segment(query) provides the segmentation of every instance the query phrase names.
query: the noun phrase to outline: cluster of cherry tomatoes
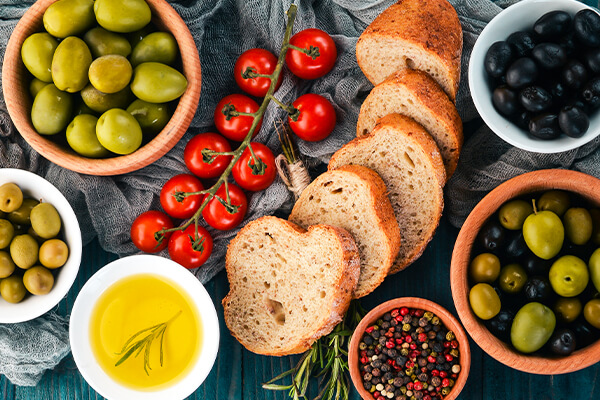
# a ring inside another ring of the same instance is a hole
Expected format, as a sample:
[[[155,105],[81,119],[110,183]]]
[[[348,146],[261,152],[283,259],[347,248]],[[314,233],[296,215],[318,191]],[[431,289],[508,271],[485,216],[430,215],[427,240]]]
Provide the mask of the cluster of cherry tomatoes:
[[[161,235],[156,233],[174,228],[174,220],[185,220],[193,217],[205,200],[205,194],[188,195],[182,198],[176,194],[200,192],[204,190],[203,180],[219,178],[227,169],[233,157],[229,154],[207,156],[205,150],[221,153],[232,153],[231,143],[242,142],[249,133],[254,117],[249,115],[226,116],[222,110],[227,106],[239,113],[248,114],[257,113],[259,104],[247,95],[233,94],[225,97],[217,104],[214,114],[214,122],[219,133],[210,132],[198,134],[188,142],[184,151],[184,161],[190,172],[177,175],[165,183],[160,194],[160,202],[164,212],[153,210],[143,213],[133,222],[130,233],[133,243],[143,252],[156,253],[167,248],[171,259],[190,269],[199,267],[208,259],[212,251],[213,239],[205,228],[192,222],[186,229],[178,230]],[[247,147],[231,169],[235,183],[222,184],[200,213],[207,224],[217,230],[229,230],[238,226],[244,219],[248,205],[244,191],[259,191],[268,188],[276,177],[275,158],[269,147],[257,142],[250,142],[251,150]],[[317,29],[306,29],[291,37],[285,60],[290,72],[303,79],[313,79],[323,76],[333,68],[338,54],[335,45],[329,34]],[[318,94],[305,94],[294,101],[288,119],[292,131],[301,138],[308,141],[318,141],[328,136],[335,127],[336,118],[334,108],[328,100]],[[256,48],[244,52],[235,63],[234,74],[237,83],[244,92],[256,97],[266,97],[271,81],[269,77],[276,68],[277,58],[267,50]],[[313,51],[318,47],[318,56],[312,57],[297,49],[309,49]],[[262,75],[243,78],[246,72]],[[253,136],[259,131],[262,119],[254,131]],[[282,83],[280,73],[276,88]]]

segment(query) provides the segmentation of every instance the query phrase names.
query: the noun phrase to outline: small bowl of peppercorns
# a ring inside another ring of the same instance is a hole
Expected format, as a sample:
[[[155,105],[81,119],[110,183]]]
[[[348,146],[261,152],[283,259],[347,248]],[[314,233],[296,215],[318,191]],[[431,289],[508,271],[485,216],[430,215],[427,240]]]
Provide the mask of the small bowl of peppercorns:
[[[350,374],[355,387],[363,399],[425,400],[440,399],[451,400],[457,398],[465,384],[470,370],[471,355],[467,336],[457,319],[443,307],[426,299],[407,297],[388,301],[371,310],[361,321],[352,335],[348,354]]]

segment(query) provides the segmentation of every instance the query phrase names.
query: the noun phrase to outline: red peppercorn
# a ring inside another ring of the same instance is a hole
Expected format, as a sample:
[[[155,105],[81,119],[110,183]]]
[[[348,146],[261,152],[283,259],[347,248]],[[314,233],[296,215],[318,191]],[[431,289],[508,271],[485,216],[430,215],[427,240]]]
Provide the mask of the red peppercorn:
[[[412,337],[410,336],[405,336],[404,340],[405,340],[406,343],[411,343],[412,341]]]
[[[439,375],[442,378],[446,378],[447,376],[447,372],[445,371],[441,371],[440,370]]]
[[[420,333],[418,336],[418,340],[419,342],[423,342],[427,341],[427,335],[424,333]]]
[[[389,338],[392,338],[393,336],[393,332],[387,331],[389,332],[387,332],[383,335]]]
[[[417,347],[416,343],[411,343],[410,345],[410,349],[415,350]]]
[[[401,338],[396,338],[398,339],[395,339],[396,344],[398,345],[402,345],[403,341]]]
[[[376,391],[373,393],[373,397],[376,399],[380,397],[380,392]]]
[[[450,380],[446,378],[442,380],[442,387],[448,387],[450,383],[449,381]]]
[[[421,382],[415,382],[413,386],[414,390],[419,391],[420,391],[424,388],[423,387]]]
[[[457,374],[453,373],[452,375],[451,373],[451,378],[456,379],[457,378]]]
[[[451,343],[451,347],[454,349],[458,348],[459,344],[457,340],[453,340],[449,343]]]
[[[362,364],[367,364],[369,361],[367,357],[365,356],[366,357],[362,357],[360,361],[361,361]]]
[[[444,342],[444,344],[443,344],[445,348],[449,348],[451,345],[451,343],[449,342]]]
[[[365,357],[367,352],[365,351],[367,350],[362,350],[360,353],[361,357]]]
[[[438,376],[440,375],[440,371],[436,369],[434,369],[433,371],[432,369],[431,375],[434,376]],[[435,362],[434,360],[433,362]],[[435,358],[434,359],[435,361]]]
[[[409,354],[412,359],[416,359],[419,356],[420,352],[415,350],[413,351]]]
[[[402,315],[399,315],[395,317],[395,320],[400,323],[404,320],[403,319]]]
[[[386,348],[390,349],[395,347],[395,345],[394,341],[387,341],[385,344]]]
[[[373,330],[376,328],[373,326],[369,326],[371,327],[366,328],[366,333],[370,333],[374,331]]]
[[[413,384],[414,386],[413,382],[410,382],[406,384],[407,391],[408,390],[412,390],[413,388]]]
[[[387,364],[392,365],[394,362],[394,360],[392,359],[388,359],[386,362]]]
[[[424,315],[424,310],[423,310],[417,309],[419,310],[416,310],[414,315],[420,318],[421,317]]]
[[[405,365],[406,368],[409,369],[414,367],[414,362],[410,360],[406,362]]]
[[[423,400],[432,400],[431,396],[429,395],[424,395],[423,398]]]
[[[436,362],[436,358],[430,355],[427,359],[429,363],[434,363]],[[433,370],[432,373],[437,371],[439,375],[439,371],[435,370]]]
[[[391,317],[395,318],[400,314],[400,310],[399,309],[395,309],[393,310],[392,310],[390,314],[391,314]]]
[[[400,314],[403,316],[407,315],[409,313],[409,309],[406,307],[402,307],[400,310]]]
[[[451,362],[453,361],[454,357],[452,355],[448,354],[446,354],[445,357],[446,361]]]

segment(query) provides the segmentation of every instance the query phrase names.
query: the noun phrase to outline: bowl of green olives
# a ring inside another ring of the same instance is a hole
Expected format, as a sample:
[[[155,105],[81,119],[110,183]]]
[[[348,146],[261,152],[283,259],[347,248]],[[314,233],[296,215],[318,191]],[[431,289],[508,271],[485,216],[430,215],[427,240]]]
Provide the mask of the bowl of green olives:
[[[506,365],[521,371],[538,374],[558,374],[576,371],[600,361],[600,239],[600,179],[575,171],[551,169],[531,172],[510,179],[493,190],[480,201],[470,214],[459,232],[452,256],[450,277],[452,294],[459,317],[472,338],[487,354]]]
[[[201,85],[201,69],[197,48],[189,30],[179,14],[164,0],[38,0],[22,17],[9,39],[3,63],[2,80],[7,109],[18,131],[33,148],[49,160],[67,169],[91,175],[115,175],[134,171],[152,163],[168,152],[185,133],[197,109]]]
[[[82,252],[82,241],[80,228],[75,214],[69,203],[59,190],[40,176],[24,170],[4,168],[0,170],[0,323],[16,323],[33,319],[45,313],[57,305],[70,289],[78,273]]]

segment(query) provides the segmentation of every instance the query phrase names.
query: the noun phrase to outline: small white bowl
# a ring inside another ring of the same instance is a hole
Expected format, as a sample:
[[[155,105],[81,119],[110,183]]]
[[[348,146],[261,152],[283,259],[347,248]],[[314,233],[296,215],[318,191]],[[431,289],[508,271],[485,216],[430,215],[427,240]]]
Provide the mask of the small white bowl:
[[[471,55],[468,72],[470,91],[475,105],[480,115],[488,127],[501,138],[514,146],[528,151],[540,153],[558,153],[577,148],[589,142],[600,134],[600,113],[598,109],[590,118],[590,126],[587,132],[580,138],[573,138],[563,135],[553,140],[546,140],[536,139],[497,112],[492,103],[492,93],[484,67],[484,59],[488,49],[494,42],[506,40],[511,33],[522,30],[531,30],[536,20],[546,13],[555,10],[563,10],[574,16],[580,9],[593,9],[577,0],[524,0],[507,8],[497,15],[483,30],[476,42]]]
[[[60,215],[62,223],[62,238],[66,243],[69,249],[69,254],[67,262],[57,270],[54,286],[48,294],[35,296],[28,294],[24,300],[16,304],[9,303],[0,298],[0,323],[16,323],[31,320],[47,312],[59,303],[68,292],[76,278],[80,266],[82,251],[82,241],[79,223],[73,210],[69,203],[59,190],[45,179],[33,173],[24,170],[7,168],[1,168],[0,173],[0,185],[11,182],[17,184],[23,192],[24,196],[52,204]]]
[[[198,388],[209,374],[216,359],[219,343],[219,323],[215,307],[208,293],[195,276],[178,264],[168,259],[152,255],[135,255],[122,258],[107,264],[92,276],[82,288],[73,306],[70,319],[70,342],[73,356],[79,370],[87,382],[91,386],[101,395],[110,399],[176,400],[186,398]],[[118,281],[130,276],[140,274],[148,274],[157,275],[173,282],[188,295],[201,320],[202,334],[199,354],[192,367],[188,369],[185,376],[180,378],[172,385],[153,391],[136,390],[122,385],[107,375],[97,362],[90,344],[90,321],[92,312],[97,301],[104,291]]]

